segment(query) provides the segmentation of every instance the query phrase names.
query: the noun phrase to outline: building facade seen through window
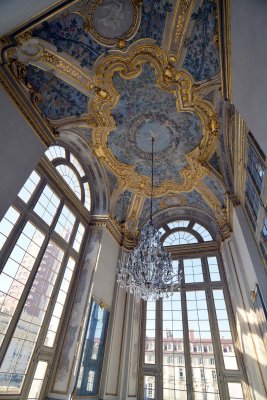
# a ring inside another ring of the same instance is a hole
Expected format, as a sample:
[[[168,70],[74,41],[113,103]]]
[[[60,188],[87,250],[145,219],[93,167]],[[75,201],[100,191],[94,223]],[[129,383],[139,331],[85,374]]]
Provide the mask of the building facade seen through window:
[[[81,358],[77,382],[74,396],[78,398],[88,396],[99,396],[100,384],[105,345],[108,325],[109,315],[109,311],[102,307],[103,306],[93,299],[91,303],[88,325]]]
[[[160,228],[163,242],[173,254],[174,271],[182,270],[182,284],[181,289],[168,298],[144,303],[142,371],[143,399],[172,400],[212,400],[245,399],[246,386],[244,380],[241,360],[236,347],[236,336],[231,313],[231,308],[219,251],[211,251],[207,246],[204,250],[202,243],[215,243],[212,235],[205,227],[194,221],[187,220],[169,223],[164,225]],[[201,246],[198,255],[192,256],[192,245],[195,253],[197,245]],[[183,244],[183,257],[178,257],[179,248]]]
[[[5,399],[10,395],[20,396],[20,398],[35,400],[42,398],[44,384],[54,357],[59,334],[62,326],[73,278],[79,259],[86,230],[84,217],[74,208],[69,200],[73,191],[77,196],[77,202],[90,213],[90,192],[83,168],[71,152],[61,146],[53,146],[47,152],[43,160],[31,174],[11,206],[0,223],[0,312],[0,396]],[[64,195],[57,183],[64,180],[66,184]],[[57,166],[69,164],[69,169],[58,170]],[[52,175],[47,172],[53,164],[55,168]]]

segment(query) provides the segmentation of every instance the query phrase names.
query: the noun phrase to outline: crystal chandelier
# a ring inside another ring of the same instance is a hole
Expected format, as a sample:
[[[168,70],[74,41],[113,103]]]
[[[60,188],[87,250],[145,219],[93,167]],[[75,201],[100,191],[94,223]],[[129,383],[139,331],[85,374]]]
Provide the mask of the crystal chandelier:
[[[174,288],[179,286],[181,279],[179,271],[174,276],[172,264],[171,255],[166,252],[160,239],[161,234],[154,225],[152,219],[152,209],[154,177],[153,163],[154,159],[154,137],[152,137],[152,169],[151,178],[152,186],[150,202],[150,217],[149,221],[141,231],[140,240],[137,246],[132,250],[126,263],[119,264],[117,272],[117,281],[120,287],[125,289],[130,293],[144,300],[150,299],[155,300],[172,295]]]

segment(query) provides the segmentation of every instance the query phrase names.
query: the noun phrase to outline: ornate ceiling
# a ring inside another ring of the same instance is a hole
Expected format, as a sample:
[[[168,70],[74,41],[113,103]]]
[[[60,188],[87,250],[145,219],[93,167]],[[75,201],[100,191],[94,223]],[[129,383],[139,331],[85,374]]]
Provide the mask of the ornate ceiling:
[[[149,196],[151,192],[151,134],[155,136],[155,171],[154,212],[170,208],[190,206],[213,217],[221,229],[228,227],[226,184],[221,173],[220,142],[220,70],[218,24],[216,0],[142,0],[82,0],[69,2],[69,6],[59,9],[51,15],[26,26],[12,37],[12,46],[8,46],[5,55],[13,74],[42,117],[56,133],[69,132],[68,136],[79,152],[79,146],[94,152],[105,172],[110,194],[110,216],[119,224],[126,224],[126,229],[132,233],[145,222],[149,214]]]

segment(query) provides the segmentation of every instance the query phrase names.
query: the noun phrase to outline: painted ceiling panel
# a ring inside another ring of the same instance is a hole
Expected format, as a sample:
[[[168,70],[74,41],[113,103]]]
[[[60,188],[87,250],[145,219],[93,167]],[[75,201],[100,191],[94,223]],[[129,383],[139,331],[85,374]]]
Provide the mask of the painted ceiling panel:
[[[35,92],[41,94],[40,109],[47,118],[54,119],[63,118],[69,116],[79,116],[82,114],[87,112],[87,108],[88,98],[77,90],[70,86],[53,75],[29,64],[26,69],[26,77],[27,81],[32,87]]]
[[[117,73],[113,79],[116,88],[121,95],[119,102],[113,111],[113,115],[118,128],[111,132],[108,139],[109,148],[120,162],[135,165],[136,171],[142,175],[151,176],[151,132],[155,137],[154,157],[155,179],[155,186],[159,185],[165,180],[171,180],[181,183],[180,171],[188,165],[184,156],[198,145],[202,136],[202,128],[199,118],[195,113],[177,112],[175,98],[172,94],[163,91],[156,86],[156,80],[154,71],[149,65],[145,65],[141,74],[138,78],[127,81],[122,79]]]
[[[58,52],[64,51],[79,61],[81,66],[92,67],[94,62],[101,54],[105,53],[106,49],[95,41],[93,39],[83,28],[84,22],[83,18],[78,15],[70,13],[67,13],[52,22],[44,22],[42,26],[34,30],[33,35],[47,41],[56,46]]]
[[[107,53],[108,49],[94,40],[90,33],[84,27],[84,18],[76,13],[78,8],[77,7],[71,7],[58,17],[56,17],[49,21],[45,21],[42,25],[33,30],[33,35],[47,41],[56,46],[58,52],[64,51],[79,61],[81,66],[85,66],[91,68],[96,59],[103,53]],[[167,0],[145,0],[142,5],[142,10],[141,23],[138,31],[134,38],[129,43],[141,38],[153,38],[157,43],[161,43],[165,25],[167,13],[171,11],[172,7],[171,2]],[[97,25],[99,31],[107,37],[114,37],[119,36],[123,33],[123,29],[120,33],[121,27],[132,16],[127,13],[122,18],[118,19],[120,14],[114,14],[110,15],[113,9],[101,10],[101,15],[98,11],[100,21]],[[120,6],[126,8],[122,0],[115,2]],[[113,31],[113,26],[117,20],[117,31]],[[104,22],[109,18],[109,25],[105,22],[105,28],[102,33]]]
[[[107,168],[105,168],[105,171],[107,178],[108,181],[110,194],[112,194],[117,185],[118,181],[117,177]]]
[[[219,49],[215,43],[216,25],[217,25],[216,18],[216,0],[203,0],[203,2],[197,13],[193,13],[191,18],[195,20],[195,24],[191,38],[184,42],[187,49],[183,67],[189,71],[197,81],[211,78],[219,73]]]
[[[218,154],[215,152],[209,161],[209,162],[215,170],[221,174],[220,162]]]
[[[218,199],[223,206],[225,205],[225,191],[224,187],[220,184],[219,183],[214,177],[210,176],[206,176],[203,181],[205,184],[212,192]]]
[[[139,226],[142,226],[150,216],[150,198],[146,198],[146,199],[143,206],[139,221]],[[160,204],[161,200],[158,198],[154,198],[153,200],[152,207],[152,213],[154,214],[160,210]]]
[[[132,194],[130,191],[126,190],[119,196],[119,198],[116,204],[112,213],[113,218],[119,222],[120,223],[126,222],[125,221],[127,216],[128,210],[130,203],[132,195]]]
[[[185,197],[187,204],[202,209],[212,215],[213,215],[213,212],[209,206],[203,198],[201,194],[195,190],[192,191],[187,193],[184,193],[183,196]]]
[[[41,100],[38,106],[52,128],[66,139],[62,133],[66,127],[68,143],[78,146],[83,145],[83,157],[87,152],[96,156],[103,169],[101,176],[106,176],[111,197],[111,216],[119,223],[124,223],[128,216],[130,223],[126,229],[136,229],[148,219],[150,209],[151,137],[155,137],[154,152],[154,186],[153,213],[164,210],[185,209],[197,212],[202,209],[223,226],[227,222],[224,218],[224,188],[210,175],[212,169],[208,163],[220,173],[220,161],[216,152],[221,153],[217,138],[219,133],[219,120],[215,102],[219,86],[219,56],[216,0],[181,1],[163,0],[82,0],[70,2],[70,6],[43,20],[39,18],[39,23],[14,36],[17,50],[10,53],[12,63],[17,58],[18,63],[13,63],[15,76],[24,81],[23,90],[27,87],[29,101],[33,98],[32,93],[38,93]],[[205,200],[211,191],[222,204],[221,210],[212,209]],[[24,69],[25,75],[19,73]],[[198,82],[205,80],[212,82]]]
[[[173,2],[169,0],[144,0],[142,4],[142,18],[141,22],[140,27],[134,39],[135,40],[146,38],[151,38],[155,40],[159,44],[161,44],[163,36],[167,14],[172,11]]]

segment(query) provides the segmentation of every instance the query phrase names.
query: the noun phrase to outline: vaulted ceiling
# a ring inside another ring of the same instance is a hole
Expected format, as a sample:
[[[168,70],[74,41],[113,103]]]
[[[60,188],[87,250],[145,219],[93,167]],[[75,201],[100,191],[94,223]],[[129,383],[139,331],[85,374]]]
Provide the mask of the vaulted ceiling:
[[[89,149],[94,152],[105,172],[110,194],[110,215],[118,225],[126,222],[126,228],[132,233],[145,222],[149,215],[149,197],[151,190],[151,135],[155,136],[155,183],[153,211],[157,212],[168,208],[188,206],[212,216],[220,228],[225,228],[229,222],[226,193],[228,189],[223,172],[221,129],[220,70],[217,0],[84,0],[72,2],[58,10],[24,27],[12,36],[13,44],[6,51],[6,58],[9,62],[14,76],[25,91],[44,120],[60,135],[64,132],[65,136],[79,151]]]

